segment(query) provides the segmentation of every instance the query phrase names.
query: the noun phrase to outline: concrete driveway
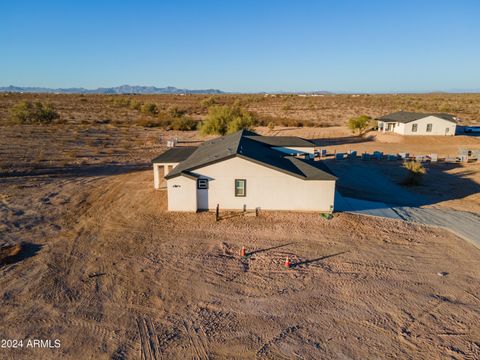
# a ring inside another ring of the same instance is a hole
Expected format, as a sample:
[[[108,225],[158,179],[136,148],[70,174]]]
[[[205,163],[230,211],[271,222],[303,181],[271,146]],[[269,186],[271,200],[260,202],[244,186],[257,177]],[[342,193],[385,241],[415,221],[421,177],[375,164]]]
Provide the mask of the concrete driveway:
[[[445,228],[471,243],[475,246],[480,249],[480,214],[448,209],[432,208],[425,208],[406,206],[397,206],[379,202],[357,199],[343,196],[337,191],[335,195],[335,207],[336,211],[340,211],[364,215],[384,217]]]

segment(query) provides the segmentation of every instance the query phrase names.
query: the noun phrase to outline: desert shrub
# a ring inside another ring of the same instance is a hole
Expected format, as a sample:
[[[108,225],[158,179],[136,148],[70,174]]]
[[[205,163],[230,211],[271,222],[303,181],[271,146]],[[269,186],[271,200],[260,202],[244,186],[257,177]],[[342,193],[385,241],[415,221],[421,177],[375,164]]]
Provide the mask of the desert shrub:
[[[156,104],[154,103],[146,103],[142,105],[141,108],[142,113],[150,115],[154,115],[158,114],[158,108]]]
[[[183,117],[186,113],[186,111],[185,109],[181,109],[177,107],[173,107],[169,109],[169,114],[174,118],[179,118]]]
[[[143,103],[137,100],[132,100],[130,103],[130,108],[133,110],[141,110],[142,104]]]
[[[189,131],[196,130],[199,122],[190,118],[182,117],[183,118],[178,118],[174,120],[171,124],[171,129],[175,130],[184,131]]]
[[[407,174],[405,177],[402,182],[403,185],[412,186],[418,185],[421,183],[423,176],[426,172],[426,170],[420,162],[412,161],[408,161],[403,164],[403,167],[407,170]]]
[[[131,99],[121,96],[117,96],[119,97],[114,97],[112,101],[114,105],[123,107],[127,107],[130,106]]]
[[[162,121],[164,120],[147,117],[141,117],[136,121],[136,125],[144,127],[159,127],[162,125]]]
[[[28,101],[21,101],[14,106],[11,111],[11,118],[13,122],[21,124],[48,124],[59,118],[59,114],[57,112],[54,108],[52,104],[48,103],[44,103],[37,101],[33,103]]]
[[[267,126],[268,126],[268,129],[273,130],[274,130],[275,126],[276,125],[272,122],[269,122]]]
[[[201,101],[200,104],[203,108],[208,108],[211,106],[219,104],[215,96],[209,96]]]
[[[234,106],[213,106],[209,108],[208,116],[200,128],[202,134],[206,135],[209,134],[216,134],[223,135],[243,129],[249,129],[256,125],[255,119],[251,113],[240,107]]]
[[[364,132],[372,126],[372,118],[369,116],[365,115],[361,115],[357,117],[350,118],[348,122],[348,126],[352,132],[358,132],[359,135],[363,134]]]

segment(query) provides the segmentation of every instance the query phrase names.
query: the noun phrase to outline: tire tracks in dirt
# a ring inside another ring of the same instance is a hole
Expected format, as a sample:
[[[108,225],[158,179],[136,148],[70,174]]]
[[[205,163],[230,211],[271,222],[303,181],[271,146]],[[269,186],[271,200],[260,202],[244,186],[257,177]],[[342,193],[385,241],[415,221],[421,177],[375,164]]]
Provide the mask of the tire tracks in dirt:
[[[208,353],[207,348],[208,350],[207,343],[207,338],[205,333],[201,327],[200,328],[201,334],[198,333],[194,328],[192,323],[190,323],[186,320],[183,321],[183,326],[185,330],[189,340],[189,342],[194,352],[194,359],[199,360],[209,359]]]

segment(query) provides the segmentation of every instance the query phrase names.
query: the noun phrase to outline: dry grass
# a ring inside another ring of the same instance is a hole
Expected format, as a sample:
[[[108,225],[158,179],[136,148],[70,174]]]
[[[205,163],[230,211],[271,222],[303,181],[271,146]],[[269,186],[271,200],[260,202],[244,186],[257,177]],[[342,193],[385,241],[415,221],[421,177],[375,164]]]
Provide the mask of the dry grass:
[[[140,120],[146,117],[166,119],[172,119],[175,114],[183,114],[196,120],[204,119],[210,105],[230,105],[237,104],[253,112],[263,121],[265,126],[270,122],[290,126],[300,123],[306,126],[331,126],[346,125],[349,118],[363,114],[369,115],[374,118],[389,112],[403,110],[425,112],[447,112],[457,115],[467,123],[478,124],[480,120],[480,94],[426,94],[348,95],[331,95],[303,97],[295,95],[279,95],[273,96],[251,95],[116,95],[38,94],[0,94],[0,125],[8,122],[10,109],[21,100],[51,102],[60,113],[61,121],[67,124],[99,125],[111,124],[115,126],[131,126],[147,120]],[[158,111],[158,115],[143,114],[141,104],[154,104]]]

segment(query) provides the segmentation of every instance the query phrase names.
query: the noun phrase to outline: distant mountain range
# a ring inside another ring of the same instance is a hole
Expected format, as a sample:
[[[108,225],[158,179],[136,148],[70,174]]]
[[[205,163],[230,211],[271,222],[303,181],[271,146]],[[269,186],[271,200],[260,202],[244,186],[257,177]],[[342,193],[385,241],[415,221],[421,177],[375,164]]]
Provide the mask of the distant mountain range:
[[[160,88],[153,86],[137,86],[125,85],[114,87],[92,89],[78,88],[55,88],[33,87],[19,87],[11,85],[7,87],[0,87],[0,92],[17,92],[40,93],[58,93],[71,94],[75,93],[84,94],[223,94],[223,91],[216,89],[203,89],[199,90],[181,89],[171,86]]]
[[[284,94],[305,95],[319,95],[342,94],[407,94],[446,93],[480,93],[480,89],[451,89],[444,91],[395,91],[367,92],[341,91],[337,92],[323,91],[283,91],[281,90],[268,92],[264,91],[252,92],[227,92],[217,89],[201,89],[195,90],[178,88],[171,86],[164,87],[123,85],[115,87],[101,87],[96,89],[76,88],[57,88],[35,87],[22,87],[10,85],[5,87],[0,87],[0,93],[4,92],[27,93],[50,93],[73,94],[164,94],[251,94],[280,95]]]

